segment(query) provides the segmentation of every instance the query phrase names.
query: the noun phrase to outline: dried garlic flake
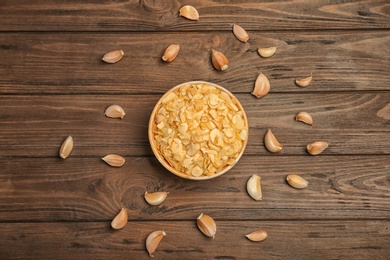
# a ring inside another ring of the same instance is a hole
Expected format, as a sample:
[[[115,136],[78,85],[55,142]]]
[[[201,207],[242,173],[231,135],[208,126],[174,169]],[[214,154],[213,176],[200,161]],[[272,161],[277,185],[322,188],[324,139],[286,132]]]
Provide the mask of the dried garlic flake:
[[[235,164],[246,143],[248,127],[245,116],[237,99],[218,88],[204,83],[191,83],[176,89],[164,97],[154,119],[156,123],[154,127],[154,137],[157,149],[169,164],[173,168],[190,176],[198,177],[201,176],[211,176],[221,171],[227,167]]]

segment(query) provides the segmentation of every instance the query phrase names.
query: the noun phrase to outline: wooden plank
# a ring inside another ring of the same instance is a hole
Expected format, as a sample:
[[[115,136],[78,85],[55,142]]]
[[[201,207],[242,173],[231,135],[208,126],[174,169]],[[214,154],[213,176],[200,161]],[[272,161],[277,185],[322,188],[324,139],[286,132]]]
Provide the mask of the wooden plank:
[[[127,1],[71,1],[47,0],[36,2],[21,0],[3,0],[0,7],[0,15],[1,31],[174,31],[215,30],[231,30],[231,24],[239,23],[249,30],[262,30],[321,29],[382,28],[390,28],[388,1],[384,0],[372,0],[337,2],[323,0],[319,1],[305,1],[301,0],[287,1],[216,1],[165,1],[161,0]],[[179,12],[181,5],[190,4],[196,7],[200,14],[200,20],[196,22],[179,17]]]
[[[195,181],[185,180],[175,176],[163,168],[155,158],[127,157],[125,165],[121,168],[111,168],[99,158],[69,158],[65,160],[54,158],[0,158],[0,180],[2,184],[0,188],[0,221],[26,222],[35,221],[110,221],[123,206],[129,209],[129,218],[139,220],[190,220],[205,211],[218,220],[296,220],[319,219],[388,219],[390,214],[390,201],[389,156],[330,156],[322,157],[284,156],[280,157],[258,156],[244,156],[232,170],[218,178],[207,181]],[[246,182],[255,173],[262,177],[263,201],[255,201],[249,197],[246,191]],[[143,199],[144,191],[169,191],[169,196],[161,206],[149,206]],[[310,182],[309,187],[304,190],[297,190],[289,186],[284,179],[290,173],[298,173]]]
[[[0,253],[4,259],[48,258],[65,259],[107,259],[150,259],[145,248],[145,240],[148,234],[153,231],[162,229],[167,233],[154,254],[156,259],[254,259],[260,257],[266,259],[311,259],[315,258],[328,259],[386,259],[390,253],[389,221],[273,221],[269,222],[259,220],[247,222],[217,221],[217,233],[214,240],[207,238],[198,231],[194,221],[170,222],[145,222],[131,221],[123,230],[117,231],[111,230],[108,223],[1,223],[0,248]],[[266,230],[268,234],[268,238],[262,242],[255,243],[246,239],[244,235],[260,228]]]
[[[314,31],[312,32],[252,32],[250,42],[245,44],[238,41],[231,32],[187,33],[167,33],[161,34],[139,33],[125,34],[79,33],[10,33],[0,34],[0,93],[5,94],[110,94],[161,93],[178,84],[193,80],[205,80],[219,84],[236,93],[251,92],[257,75],[262,72],[271,80],[271,92],[321,92],[381,90],[388,90],[390,60],[385,58],[390,56],[390,31],[371,32],[367,31],[336,31],[328,32]],[[230,68],[222,73],[215,71],[210,61],[210,52],[213,48],[224,52],[230,61]],[[168,65],[161,60],[162,51],[173,42],[181,43],[181,50],[176,60]],[[100,60],[105,52],[118,48],[123,49],[126,55],[118,64],[106,64]],[[278,45],[277,53],[272,58],[264,59],[257,54],[257,47]],[[311,86],[306,89],[299,88],[293,83],[296,78],[308,76],[311,72],[315,76]]]
[[[159,97],[155,95],[84,95],[74,96],[70,95],[24,96],[6,96],[0,96],[0,156],[57,157],[59,148],[65,138],[70,134],[75,139],[75,146],[72,156],[80,157],[102,156],[106,153],[116,152],[125,156],[152,156],[147,134],[147,127],[151,111]],[[281,153],[272,155],[308,155],[305,150],[306,144],[320,140],[327,141],[330,145],[323,155],[360,154],[390,154],[389,124],[390,114],[390,92],[369,93],[307,94],[303,92],[291,94],[270,94],[262,99],[257,99],[249,94],[237,94],[247,113],[249,124],[249,140],[246,155],[271,155],[263,146],[263,137],[267,129],[271,128],[284,147]],[[121,105],[127,113],[123,120],[111,119],[104,116],[104,110],[111,104]],[[301,111],[306,111],[312,114],[314,121],[313,127],[294,121],[295,114]]]

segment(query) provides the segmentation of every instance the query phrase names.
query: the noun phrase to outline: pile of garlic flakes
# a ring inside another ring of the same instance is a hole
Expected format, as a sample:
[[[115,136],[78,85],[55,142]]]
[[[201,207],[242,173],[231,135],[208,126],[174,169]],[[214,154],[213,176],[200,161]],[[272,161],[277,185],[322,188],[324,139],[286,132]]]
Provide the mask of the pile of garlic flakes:
[[[218,88],[204,83],[200,84],[187,84],[173,90],[163,98],[154,119],[155,120],[154,135],[156,146],[159,152],[172,167],[178,171],[188,175],[198,177],[203,175],[210,176],[220,172],[227,167],[235,164],[239,156],[245,145],[248,133],[248,128],[244,113],[241,109],[237,99]]]

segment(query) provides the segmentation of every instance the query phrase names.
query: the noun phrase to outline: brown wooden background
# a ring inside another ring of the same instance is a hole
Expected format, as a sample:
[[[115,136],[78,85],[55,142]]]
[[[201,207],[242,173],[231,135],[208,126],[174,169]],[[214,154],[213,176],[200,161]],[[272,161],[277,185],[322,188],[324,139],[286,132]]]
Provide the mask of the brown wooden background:
[[[2,0],[0,7],[0,258],[69,259],[148,259],[144,244],[145,237],[153,230],[164,229],[167,234],[154,255],[159,259],[388,259],[390,250],[390,3],[386,0],[336,1],[327,0],[252,1],[195,1],[116,1]],[[230,172],[216,179],[200,182],[179,179],[165,170],[153,156],[147,140],[147,125],[150,112],[161,95],[175,85],[192,80],[204,80],[220,84],[234,93],[242,103],[248,115],[250,128],[249,144],[243,158]],[[205,237],[196,229],[195,218],[202,212],[209,214],[216,220],[218,232],[214,241]],[[256,99],[250,94],[258,72],[266,73],[271,83],[271,93],[262,99]],[[246,181],[253,173],[262,176],[263,201],[255,202],[246,194]],[[232,64],[226,72],[220,73],[213,69],[210,60],[211,47],[224,52]],[[263,135],[270,127],[284,146],[281,154],[269,154],[263,146]],[[156,207],[148,206],[142,198],[146,191],[170,191],[167,201]],[[123,230],[115,231],[110,228],[110,222],[122,206],[129,209],[129,223]],[[306,190],[294,190],[285,183],[285,175],[297,172],[311,183]],[[160,56],[169,43],[181,43],[181,49],[177,59],[171,64],[162,63]],[[327,141],[331,144],[324,154],[314,157],[305,152],[305,144],[319,140]],[[200,21],[194,22],[178,17],[178,9],[186,3],[195,6],[200,14]],[[64,161],[58,157],[58,149],[67,135],[73,135],[75,147],[70,157]],[[119,153],[127,158],[123,168],[110,168],[100,158],[109,153]],[[111,104],[121,105],[127,113],[123,120],[115,120],[104,117],[104,109]],[[125,58],[115,65],[104,64],[101,60],[103,54],[114,49],[123,49]],[[241,43],[232,35],[231,28],[234,22],[246,28],[251,36],[248,43]],[[266,230],[269,236],[263,243],[252,243],[243,235],[260,228]],[[312,127],[294,121],[295,113],[305,110],[313,115],[315,123]],[[278,45],[276,56],[264,60],[256,53],[257,47]],[[308,76],[312,71],[314,78],[312,85],[305,90],[293,84],[295,78]]]

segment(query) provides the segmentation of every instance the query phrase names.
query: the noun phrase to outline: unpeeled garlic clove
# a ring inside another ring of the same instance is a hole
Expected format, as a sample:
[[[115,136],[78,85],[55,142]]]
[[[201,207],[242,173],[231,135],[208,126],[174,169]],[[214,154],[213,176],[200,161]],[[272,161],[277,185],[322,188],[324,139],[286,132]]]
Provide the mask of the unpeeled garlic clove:
[[[222,71],[226,70],[229,66],[229,62],[226,56],[222,53],[218,51],[212,50],[212,63],[215,69]]]
[[[297,189],[302,189],[307,187],[309,183],[309,182],[305,180],[305,179],[300,176],[295,174],[290,174],[292,175],[288,175],[286,179],[288,183],[291,187],[293,187]]]
[[[148,252],[150,257],[154,257],[153,254],[159,245],[161,241],[166,235],[166,234],[164,231],[160,230],[159,231],[155,231],[150,233],[146,239],[146,248]]]
[[[125,112],[121,106],[117,105],[112,105],[108,107],[107,107],[105,111],[105,115],[108,117],[112,118],[116,118],[123,119],[125,115]]]
[[[249,37],[249,36],[245,29],[240,26],[236,24],[234,24],[233,27],[233,33],[237,39],[244,43],[248,41]]]
[[[274,153],[279,152],[282,150],[283,145],[279,143],[279,142],[274,135],[271,130],[272,129],[268,129],[267,133],[265,135],[264,140],[264,144],[267,150]]]
[[[329,144],[327,142],[321,141],[316,141],[318,142],[314,142],[307,145],[307,152],[312,155],[317,155],[321,153],[327,148],[328,148]]]
[[[125,162],[125,158],[124,158],[121,156],[114,154],[109,154],[102,158],[102,160],[106,162],[109,165],[113,167],[119,167],[123,166]]]
[[[295,118],[297,122],[298,121],[305,123],[309,125],[313,125],[313,121],[312,117],[309,113],[305,112],[301,112],[297,114]]]
[[[208,215],[203,213],[201,213],[197,218],[197,225],[201,232],[205,235],[209,237],[215,238],[216,230],[217,229],[215,221]]]
[[[65,159],[69,156],[73,149],[74,141],[73,143],[73,138],[70,136],[68,136],[63,143],[60,148],[59,152],[59,156],[64,159]]]
[[[272,47],[258,48],[258,53],[261,57],[266,58],[273,56],[276,53],[277,47],[276,46]]]
[[[122,208],[121,210],[112,221],[111,223],[111,227],[114,229],[121,229],[125,227],[128,221],[128,213],[126,208]]]
[[[248,239],[255,242],[259,242],[265,240],[267,237],[268,236],[266,231],[262,230],[257,230],[249,234],[245,235]]]
[[[197,10],[197,9],[192,6],[188,5],[184,5],[186,6],[181,7],[179,11],[180,16],[184,17],[190,20],[199,20],[199,14]]]
[[[270,83],[268,79],[264,74],[260,73],[257,78],[255,82],[255,84],[253,92],[251,94],[255,96],[257,98],[263,97],[269,93],[270,89]]]
[[[312,75],[310,76],[305,78],[297,79],[295,81],[296,85],[300,86],[301,87],[305,87],[309,86],[313,78]]]
[[[170,44],[165,50],[162,57],[162,60],[166,62],[171,62],[176,58],[178,54],[180,49],[180,45],[178,44]]]
[[[124,56],[124,52],[121,50],[114,50],[107,53],[103,56],[102,60],[107,63],[116,63],[120,61],[123,57]]]
[[[157,192],[149,193],[146,191],[144,195],[144,197],[148,204],[153,205],[158,205],[160,204],[166,199],[169,192]]]
[[[251,176],[247,182],[247,191],[250,196],[255,200],[257,201],[262,200],[261,180],[261,177],[255,174]]]

